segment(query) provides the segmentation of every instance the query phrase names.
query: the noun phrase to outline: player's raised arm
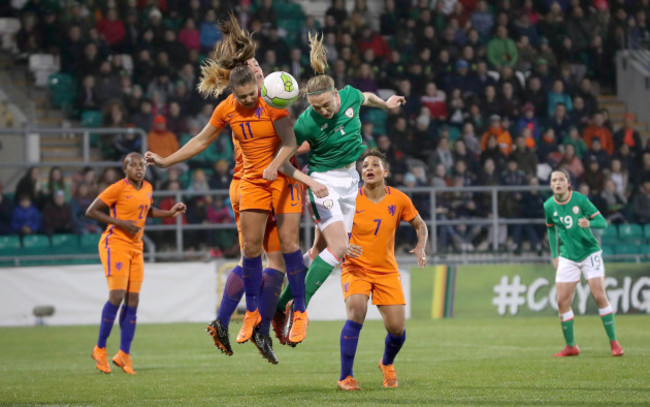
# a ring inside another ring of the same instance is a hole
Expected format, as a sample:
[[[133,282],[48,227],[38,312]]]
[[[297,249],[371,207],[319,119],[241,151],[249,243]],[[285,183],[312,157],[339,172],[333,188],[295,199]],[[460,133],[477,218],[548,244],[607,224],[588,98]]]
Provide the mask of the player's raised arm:
[[[414,228],[416,231],[418,242],[415,248],[408,252],[417,255],[418,266],[422,267],[426,266],[427,262],[426,250],[426,245],[428,237],[428,229],[426,224],[423,220],[419,214],[409,222]]]
[[[216,139],[223,128],[214,127],[209,122],[199,133],[177,151],[168,157],[162,157],[148,150],[145,154],[145,160],[147,165],[154,165],[160,168],[166,168],[185,161],[195,156],[205,150]]]
[[[385,101],[375,94],[370,92],[363,92],[364,100],[362,104],[364,106],[382,108],[380,109],[387,110],[396,108],[407,103],[403,96],[393,95],[389,99]]]

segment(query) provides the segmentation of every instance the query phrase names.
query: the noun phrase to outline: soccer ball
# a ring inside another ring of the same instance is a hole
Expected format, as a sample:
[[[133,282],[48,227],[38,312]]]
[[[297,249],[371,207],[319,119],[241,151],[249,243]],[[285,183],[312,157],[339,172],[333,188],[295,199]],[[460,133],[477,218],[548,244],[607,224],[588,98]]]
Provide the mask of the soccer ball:
[[[298,99],[299,93],[299,87],[295,78],[289,73],[281,71],[276,71],[266,76],[261,89],[261,93],[262,97],[266,103],[275,108],[284,109],[290,106]]]

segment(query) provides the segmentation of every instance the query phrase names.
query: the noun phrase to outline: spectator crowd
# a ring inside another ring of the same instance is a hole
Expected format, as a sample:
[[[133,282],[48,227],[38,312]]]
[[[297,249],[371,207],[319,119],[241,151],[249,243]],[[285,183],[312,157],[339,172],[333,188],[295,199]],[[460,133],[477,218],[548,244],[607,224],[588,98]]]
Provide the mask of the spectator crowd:
[[[650,223],[650,148],[637,129],[634,115],[626,113],[620,127],[600,103],[597,95],[615,92],[614,56],[619,49],[646,44],[650,36],[647,22],[650,11],[649,0],[385,0],[379,9],[359,0],[350,9],[343,0],[333,0],[321,23],[311,15],[293,16],[300,24],[288,25],[286,15],[278,10],[288,1],[153,0],[65,1],[30,0],[19,10],[10,10],[23,22],[17,40],[21,54],[44,52],[61,55],[61,69],[79,82],[77,112],[102,111],[103,127],[139,127],[148,133],[148,148],[164,157],[179,148],[207,123],[219,99],[202,99],[196,90],[200,66],[221,34],[216,23],[232,10],[258,40],[257,58],[266,74],[283,69],[304,83],[309,77],[307,33],[323,32],[331,73],[338,89],[349,84],[365,92],[405,95],[407,103],[399,112],[362,109],[362,137],[369,148],[377,148],[387,154],[391,172],[389,183],[396,186],[462,187],[504,185],[546,185],[552,168],[567,168],[575,188],[589,197],[610,222]],[[61,170],[52,169],[47,184],[38,190],[38,169],[30,169],[21,182],[10,208],[2,202],[2,233],[57,232],[95,232],[99,226],[79,215],[98,193],[98,185],[111,182],[117,170],[96,179],[93,169],[77,175],[71,188],[57,183]],[[152,174],[156,189],[202,191],[227,188],[234,165],[230,132],[224,131],[208,150],[187,162],[187,166]],[[440,220],[488,218],[492,209],[489,194],[463,191],[438,194],[435,216]],[[508,218],[541,218],[545,192],[499,193],[499,215]],[[440,226],[439,249],[472,250],[485,242],[490,230],[469,226]],[[231,222],[227,201],[197,197],[183,222]],[[499,243],[517,251],[524,235],[534,250],[542,251],[544,230],[533,225],[516,225],[498,230]],[[141,149],[141,140],[132,134],[103,135],[100,144],[105,160],[118,160],[130,151]],[[413,194],[413,200],[425,219],[432,217],[428,194]],[[52,211],[71,211],[69,219],[60,215],[52,225]],[[295,116],[305,108],[304,100],[291,107]],[[227,237],[210,236],[213,241],[229,241]]]

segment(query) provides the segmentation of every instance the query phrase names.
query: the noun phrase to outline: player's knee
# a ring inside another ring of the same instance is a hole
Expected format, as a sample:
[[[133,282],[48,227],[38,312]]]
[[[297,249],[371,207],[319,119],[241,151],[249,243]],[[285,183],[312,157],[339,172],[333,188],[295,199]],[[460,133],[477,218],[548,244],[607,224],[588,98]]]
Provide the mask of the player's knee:
[[[243,249],[244,255],[245,257],[250,258],[256,257],[261,255],[261,242],[247,242],[245,241],[243,245]]]
[[[391,326],[386,328],[388,333],[394,336],[400,336],[403,334],[404,330],[404,326],[402,325],[398,326]]]
[[[115,306],[119,306],[122,302],[124,300],[125,294],[124,290],[111,290],[109,293],[109,300],[108,300],[111,304]]]
[[[336,241],[329,245],[328,246],[329,251],[338,259],[340,260],[345,254],[348,248],[348,244],[347,240],[345,241]]]

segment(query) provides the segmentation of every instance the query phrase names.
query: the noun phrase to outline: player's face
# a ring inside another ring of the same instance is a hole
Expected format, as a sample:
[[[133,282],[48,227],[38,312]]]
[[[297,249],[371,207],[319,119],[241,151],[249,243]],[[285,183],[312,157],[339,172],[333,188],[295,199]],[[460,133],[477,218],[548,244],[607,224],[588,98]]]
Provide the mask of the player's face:
[[[385,179],[388,175],[388,171],[384,166],[383,161],[379,157],[373,156],[369,156],[364,159],[362,166],[362,178],[365,184],[374,184],[383,183]]]
[[[562,195],[568,192],[569,186],[569,182],[565,173],[558,171],[552,172],[550,184],[552,190],[555,195]]]
[[[246,61],[248,66],[253,70],[258,86],[262,86],[264,79],[263,71],[262,70],[258,62],[255,58],[252,58]]]
[[[259,91],[257,83],[251,82],[235,87],[233,93],[237,101],[244,107],[249,109],[254,107],[257,105],[259,96]]]
[[[322,93],[308,96],[308,101],[314,110],[325,119],[329,119],[333,117],[334,113],[338,110],[339,106],[338,97],[337,98],[338,93],[335,91],[328,91]]]
[[[144,178],[146,171],[146,165],[145,161],[143,157],[139,155],[133,156],[128,159],[124,167],[124,170],[127,176],[127,178],[133,182],[137,183],[141,182]]]

